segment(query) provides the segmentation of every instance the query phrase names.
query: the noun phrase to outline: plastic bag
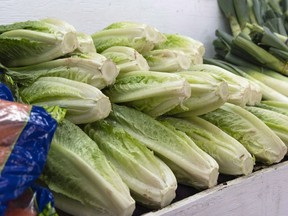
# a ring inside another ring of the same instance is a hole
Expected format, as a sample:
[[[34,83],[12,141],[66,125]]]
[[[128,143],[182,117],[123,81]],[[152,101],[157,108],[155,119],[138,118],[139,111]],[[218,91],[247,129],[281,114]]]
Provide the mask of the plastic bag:
[[[2,83],[0,83],[0,99],[6,100],[13,101],[13,97],[12,93],[7,86]]]
[[[50,190],[46,189],[46,188],[35,185],[34,185],[28,189],[22,194],[14,200],[9,201],[7,206],[8,206],[5,213],[5,216],[37,216],[35,215],[44,216],[56,216],[58,215],[54,207],[54,198]]]
[[[0,88],[1,95],[0,104],[0,216],[5,215],[4,213],[8,205],[9,201],[14,200],[21,195],[30,187],[41,174],[45,164],[52,139],[57,126],[56,120],[47,113],[44,108],[30,105],[23,104],[7,100],[11,99],[9,92],[5,94],[3,92],[7,91],[6,85],[1,85]]]

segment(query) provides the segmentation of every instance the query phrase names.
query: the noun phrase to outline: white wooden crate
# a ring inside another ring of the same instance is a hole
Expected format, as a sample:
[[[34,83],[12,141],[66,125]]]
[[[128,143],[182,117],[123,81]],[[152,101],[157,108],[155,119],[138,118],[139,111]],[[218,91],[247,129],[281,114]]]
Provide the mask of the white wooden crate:
[[[195,194],[184,199],[171,204],[167,207],[157,211],[143,214],[141,215],[150,216],[229,216],[288,216],[288,162],[287,161],[253,172],[250,176],[240,177],[220,184],[215,187]]]

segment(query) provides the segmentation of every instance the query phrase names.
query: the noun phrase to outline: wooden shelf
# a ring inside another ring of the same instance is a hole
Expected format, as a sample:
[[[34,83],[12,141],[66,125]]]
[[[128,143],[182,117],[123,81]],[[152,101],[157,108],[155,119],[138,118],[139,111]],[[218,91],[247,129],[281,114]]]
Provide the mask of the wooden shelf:
[[[264,168],[262,167],[258,170],[247,176],[236,178],[232,180],[225,181],[225,177],[223,178],[221,183],[214,187],[200,192],[196,192],[187,187],[180,186],[177,190],[177,196],[184,193],[185,194],[194,193],[194,194],[177,201],[177,200],[167,207],[154,212],[139,212],[139,207],[134,215],[157,216],[222,216],[275,216],[288,216],[288,161],[284,161],[278,164]]]

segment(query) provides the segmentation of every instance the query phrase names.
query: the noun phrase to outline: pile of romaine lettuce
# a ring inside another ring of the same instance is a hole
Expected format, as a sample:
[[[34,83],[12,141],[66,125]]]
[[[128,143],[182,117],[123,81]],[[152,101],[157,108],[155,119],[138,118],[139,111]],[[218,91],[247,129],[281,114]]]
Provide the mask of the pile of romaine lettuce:
[[[175,198],[178,184],[184,184],[202,190],[217,185],[219,173],[237,176],[250,174],[253,170],[255,163],[273,164],[281,161],[287,153],[288,138],[287,123],[288,104],[277,107],[276,103],[264,103],[262,96],[262,88],[254,81],[230,72],[229,67],[214,66],[203,63],[205,49],[202,43],[190,37],[178,34],[165,34],[146,24],[133,22],[116,22],[91,35],[79,32],[71,25],[64,21],[50,18],[41,20],[21,22],[8,25],[0,25],[0,66],[4,74],[0,75],[1,81],[13,83],[15,97],[19,102],[47,107],[59,106],[66,113],[65,118],[60,121],[53,139],[44,171],[40,179],[54,194],[56,207],[73,215],[133,215],[137,203],[151,209],[160,209],[170,204]],[[282,113],[276,116],[275,111]]]

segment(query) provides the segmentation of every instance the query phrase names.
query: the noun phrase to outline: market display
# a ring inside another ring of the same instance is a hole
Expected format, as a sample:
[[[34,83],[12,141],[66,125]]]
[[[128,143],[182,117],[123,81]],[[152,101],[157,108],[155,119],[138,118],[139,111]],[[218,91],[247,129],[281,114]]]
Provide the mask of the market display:
[[[175,199],[178,185],[182,184],[200,191],[216,186],[221,174],[238,177],[251,174],[258,164],[267,166],[281,162],[287,154],[288,142],[288,76],[287,62],[288,58],[287,35],[288,28],[287,17],[288,4],[284,1],[232,0],[218,0],[219,6],[231,26],[231,33],[216,30],[216,38],[213,42],[216,54],[214,58],[205,58],[205,48],[202,43],[188,36],[179,34],[166,34],[147,24],[134,22],[116,22],[90,35],[79,32],[68,22],[57,19],[47,19],[21,22],[0,26],[0,215],[57,215],[58,209],[70,215],[104,215],[127,216],[135,214],[138,204],[152,211],[169,206]],[[34,205],[27,205],[28,201]]]

